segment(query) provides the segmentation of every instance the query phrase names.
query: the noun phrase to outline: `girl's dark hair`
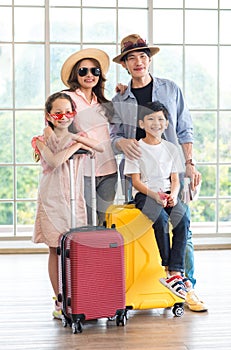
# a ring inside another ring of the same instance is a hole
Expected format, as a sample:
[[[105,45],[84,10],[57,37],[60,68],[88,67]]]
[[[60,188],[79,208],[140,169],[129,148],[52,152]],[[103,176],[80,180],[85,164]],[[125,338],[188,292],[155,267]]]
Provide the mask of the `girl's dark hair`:
[[[76,111],[76,105],[75,103],[69,95],[63,92],[56,92],[48,97],[45,103],[45,113],[50,113],[50,112],[52,109],[54,101],[58,99],[65,99],[70,101],[72,109],[72,111]],[[52,123],[48,121],[48,125],[53,129],[54,129],[54,127]]]
[[[78,80],[78,72],[80,65],[80,63],[84,60],[91,60],[94,64],[96,67],[100,68],[101,71],[98,82],[93,88],[92,90],[96,96],[98,101],[100,104],[104,104],[104,108],[106,113],[107,119],[108,117],[109,121],[112,115],[113,111],[112,103],[105,97],[104,93],[105,89],[105,85],[106,79],[102,73],[102,71],[100,65],[98,61],[92,58],[88,58],[86,57],[75,64],[72,69],[69,77],[67,81],[67,82],[70,87],[71,88],[67,91],[74,91],[81,87],[81,86]]]
[[[157,101],[149,102],[148,102],[139,107],[139,120],[143,120],[145,116],[154,113],[152,112],[157,112],[162,111],[167,121],[169,113],[167,109],[161,102],[156,100]]]

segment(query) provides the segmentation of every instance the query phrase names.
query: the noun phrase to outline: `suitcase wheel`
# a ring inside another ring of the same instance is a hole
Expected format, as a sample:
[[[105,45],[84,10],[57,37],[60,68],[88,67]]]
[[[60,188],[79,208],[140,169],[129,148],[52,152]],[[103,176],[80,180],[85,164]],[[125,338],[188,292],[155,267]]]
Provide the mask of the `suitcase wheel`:
[[[127,318],[125,313],[123,311],[122,313],[118,313],[116,316],[116,325],[119,326],[120,326],[120,324],[123,326],[127,325],[126,324]]]
[[[80,321],[78,321],[73,323],[72,324],[72,333],[74,334],[78,333],[82,333],[82,327],[83,329],[82,324]]]
[[[181,317],[184,313],[183,303],[178,303],[180,304],[175,304],[172,310],[173,314],[177,317]]]

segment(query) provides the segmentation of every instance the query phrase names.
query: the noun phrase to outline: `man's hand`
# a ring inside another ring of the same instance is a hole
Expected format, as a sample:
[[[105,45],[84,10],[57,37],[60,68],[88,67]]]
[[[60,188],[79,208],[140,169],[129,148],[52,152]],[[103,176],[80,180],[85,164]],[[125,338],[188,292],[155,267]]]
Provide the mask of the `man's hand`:
[[[194,165],[188,164],[186,166],[186,177],[190,177],[191,181],[191,188],[194,192],[195,188],[196,187],[197,187],[201,181],[201,179],[202,177],[200,172],[198,172]]]
[[[124,153],[127,158],[131,160],[138,159],[140,158],[142,154],[140,148],[138,141],[135,139],[124,139],[126,138],[119,140],[117,143],[118,148]]]
[[[126,85],[124,85],[120,83],[119,82],[116,86],[116,93],[118,93],[119,92],[122,96],[124,94],[128,86]]]

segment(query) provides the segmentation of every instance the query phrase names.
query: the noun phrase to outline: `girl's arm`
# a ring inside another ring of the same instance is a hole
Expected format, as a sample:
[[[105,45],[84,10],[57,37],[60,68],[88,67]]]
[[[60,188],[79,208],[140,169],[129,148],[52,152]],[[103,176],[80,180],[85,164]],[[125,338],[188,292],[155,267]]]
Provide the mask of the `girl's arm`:
[[[88,134],[84,133],[80,132],[80,133],[72,135],[72,140],[74,140],[78,142],[80,142],[84,145],[93,149],[99,152],[103,152],[104,151],[104,147],[100,144],[100,142],[94,139],[90,138],[89,138],[86,136],[84,136]]]
[[[177,203],[178,199],[178,195],[180,188],[180,184],[179,177],[178,173],[171,173],[171,192],[168,198],[168,206],[171,207],[175,206]]]
[[[155,192],[148,188],[145,184],[141,182],[141,178],[140,173],[136,173],[134,174],[130,174],[130,175],[132,178],[132,183],[136,190],[150,197],[156,201],[156,202],[164,207],[167,205],[167,199],[161,199],[158,194],[159,193]]]
[[[78,142],[75,143],[68,148],[64,150],[54,154],[45,144],[45,143],[37,139],[36,141],[36,145],[38,148],[43,158],[50,167],[55,168],[56,168],[67,161],[70,157],[72,155],[78,150],[81,148],[91,151],[92,150],[88,147]]]

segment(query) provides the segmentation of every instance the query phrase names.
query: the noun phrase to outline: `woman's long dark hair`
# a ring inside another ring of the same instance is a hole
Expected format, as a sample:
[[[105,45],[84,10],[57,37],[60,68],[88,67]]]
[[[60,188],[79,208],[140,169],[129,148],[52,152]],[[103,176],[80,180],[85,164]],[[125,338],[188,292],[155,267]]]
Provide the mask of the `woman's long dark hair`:
[[[107,118],[110,120],[111,117],[113,112],[112,102],[107,99],[104,94],[105,89],[105,85],[106,79],[102,73],[102,71],[100,65],[98,61],[92,58],[88,58],[86,57],[75,64],[72,69],[69,77],[67,81],[68,84],[70,88],[68,91],[74,91],[81,88],[81,86],[78,80],[78,72],[80,65],[80,63],[84,60],[91,60],[94,64],[96,67],[100,68],[101,71],[98,82],[92,89],[92,90],[96,96],[99,104],[104,104],[103,108],[104,107]]]

